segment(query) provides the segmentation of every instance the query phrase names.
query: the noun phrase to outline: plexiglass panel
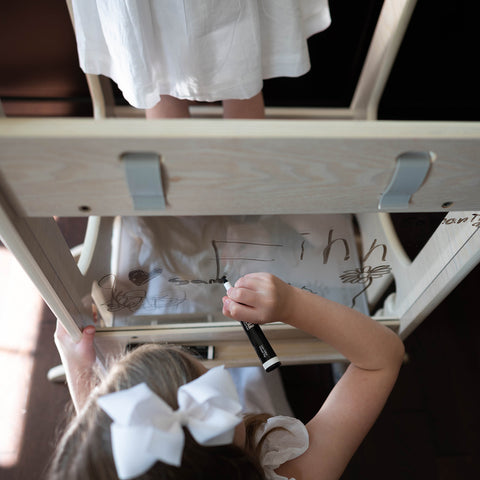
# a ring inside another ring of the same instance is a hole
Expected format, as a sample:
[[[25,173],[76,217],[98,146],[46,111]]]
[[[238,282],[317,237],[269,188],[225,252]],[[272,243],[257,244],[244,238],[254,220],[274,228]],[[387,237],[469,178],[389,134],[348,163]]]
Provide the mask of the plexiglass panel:
[[[118,217],[107,223],[110,240],[110,252],[104,251],[100,262],[93,262],[87,274],[92,281],[92,296],[96,305],[100,323],[108,327],[145,326],[179,323],[229,322],[221,313],[221,299],[225,292],[223,284],[226,279],[232,284],[240,277],[248,273],[263,271],[274,274],[291,284],[368,313],[364,293],[368,286],[364,280],[357,249],[351,215],[283,215],[277,216],[143,217]],[[105,256],[109,256],[109,263],[105,263]]]

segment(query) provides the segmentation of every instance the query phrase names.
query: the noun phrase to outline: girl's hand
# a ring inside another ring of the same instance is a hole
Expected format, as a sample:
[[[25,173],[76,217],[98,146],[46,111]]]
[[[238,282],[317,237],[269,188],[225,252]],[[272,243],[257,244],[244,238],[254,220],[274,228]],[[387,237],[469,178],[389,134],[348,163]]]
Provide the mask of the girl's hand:
[[[61,323],[58,320],[54,336],[54,340],[60,355],[65,371],[67,382],[74,405],[77,412],[81,410],[86,401],[95,382],[94,368],[96,361],[96,355],[93,341],[95,334],[95,327],[91,326],[87,326],[83,331],[81,340],[76,344]]]
[[[223,297],[223,314],[235,320],[261,324],[277,321],[286,322],[290,316],[291,306],[293,299],[294,289],[274,275],[267,273],[252,273],[244,276],[237,280],[234,287],[228,290],[227,296]]]
[[[66,369],[82,371],[87,371],[91,369],[95,363],[96,359],[96,355],[93,343],[95,332],[95,326],[88,326],[83,330],[81,340],[76,344],[61,323],[57,321],[56,329],[54,335],[54,340],[60,355],[63,364]]]

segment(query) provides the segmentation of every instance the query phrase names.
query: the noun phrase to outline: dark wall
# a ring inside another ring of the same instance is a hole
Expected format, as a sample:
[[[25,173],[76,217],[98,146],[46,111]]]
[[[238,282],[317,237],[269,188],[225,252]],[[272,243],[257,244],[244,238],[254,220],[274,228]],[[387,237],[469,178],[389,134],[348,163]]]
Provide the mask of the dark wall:
[[[474,2],[467,0],[418,0],[379,107],[379,119],[429,120],[480,120],[479,63],[480,32]],[[312,64],[312,70],[300,79],[277,79],[267,81],[265,91],[267,102],[274,104],[292,104],[345,107],[349,105],[383,0],[368,0],[350,1],[330,0],[332,24],[328,30],[311,38],[309,42]]]
[[[479,63],[480,31],[478,25],[478,3],[467,0],[418,0],[414,13],[382,99],[379,110],[380,118],[415,119],[480,120]]]
[[[17,0],[15,1],[3,1],[0,7],[0,97],[7,115],[31,115],[38,116],[59,115],[63,116],[87,114],[91,116],[91,108],[86,80],[78,65],[74,35],[65,0]]]

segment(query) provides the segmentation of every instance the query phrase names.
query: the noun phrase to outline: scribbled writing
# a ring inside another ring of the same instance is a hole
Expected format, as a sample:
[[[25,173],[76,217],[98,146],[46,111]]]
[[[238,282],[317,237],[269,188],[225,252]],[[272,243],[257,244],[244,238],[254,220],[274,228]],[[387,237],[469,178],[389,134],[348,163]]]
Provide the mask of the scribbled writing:
[[[476,228],[480,227],[480,213],[472,213],[469,215],[471,216],[455,218],[457,217],[446,217],[442,220],[441,224],[449,225],[453,225],[467,223]]]
[[[112,274],[106,274],[98,281],[98,285],[102,290],[108,294],[106,302],[103,304],[109,312],[116,313],[125,310],[131,313],[135,312],[141,307],[147,310],[155,310],[161,308],[174,307],[180,305],[186,300],[186,296],[185,292],[181,292],[177,295],[173,295],[169,292],[162,293],[161,291],[156,295],[147,297],[146,290],[122,288],[118,286],[116,276]]]
[[[336,242],[340,242],[340,245],[343,246],[345,253],[344,257],[344,261],[350,260],[350,248],[349,243],[347,239],[341,237],[335,238],[333,236],[334,231],[335,230],[331,229],[328,234],[328,241],[327,245],[323,251],[323,263],[327,264],[329,259],[330,253],[332,247]],[[377,244],[377,239],[375,238],[372,243],[369,249],[361,259],[362,263],[367,261],[371,254],[378,248],[380,248],[382,253],[381,257],[381,261],[386,261],[387,252],[388,250],[386,244]]]
[[[120,283],[115,275],[107,274],[98,281],[98,286],[104,291],[105,307],[111,312],[126,311],[132,313],[140,309],[144,311],[174,308],[188,300],[189,290],[181,287],[222,284],[227,280],[222,265],[223,261],[275,262],[273,247],[281,247],[298,248],[297,257],[300,262],[308,261],[308,240],[309,232],[301,232],[299,241],[295,246],[276,243],[212,239],[211,246],[215,263],[215,272],[211,272],[211,277],[191,278],[173,274],[164,269],[162,265],[158,265],[147,271],[141,268],[136,268],[129,271],[127,281]],[[379,242],[375,237],[361,259],[361,267],[344,271],[339,277],[342,283],[359,284],[363,289],[352,298],[352,308],[359,296],[367,290],[375,279],[391,273],[390,265],[369,266],[364,264],[375,256],[379,262],[386,262],[388,250],[386,245]],[[322,252],[323,264],[327,264],[332,256],[341,258],[345,262],[351,258],[351,250],[357,246],[350,244],[351,240],[336,234],[333,228],[328,231],[325,247]],[[158,290],[152,295],[153,288],[148,289],[148,284],[161,276]],[[473,214],[471,218],[454,220],[463,221],[480,222],[480,214]],[[248,247],[236,254],[235,245]],[[233,244],[234,250],[220,248]],[[250,253],[248,246],[254,246]],[[305,290],[313,291],[309,288],[303,286]]]

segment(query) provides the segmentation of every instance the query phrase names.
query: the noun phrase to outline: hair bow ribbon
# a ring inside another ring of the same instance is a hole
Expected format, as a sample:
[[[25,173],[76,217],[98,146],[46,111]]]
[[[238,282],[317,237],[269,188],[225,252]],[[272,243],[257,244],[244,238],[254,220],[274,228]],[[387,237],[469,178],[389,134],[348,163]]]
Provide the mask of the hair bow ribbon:
[[[193,381],[180,387],[177,394],[179,409],[175,411],[162,399],[150,390],[145,382],[129,389],[105,395],[97,400],[99,405],[113,420],[111,427],[112,451],[118,475],[121,480],[133,478],[145,472],[158,460],[171,465],[180,466],[185,441],[182,427],[186,426],[198,444],[209,446],[228,445],[233,442],[235,426],[242,420],[239,415],[242,409],[234,383],[229,373],[222,365],[211,369]]]

